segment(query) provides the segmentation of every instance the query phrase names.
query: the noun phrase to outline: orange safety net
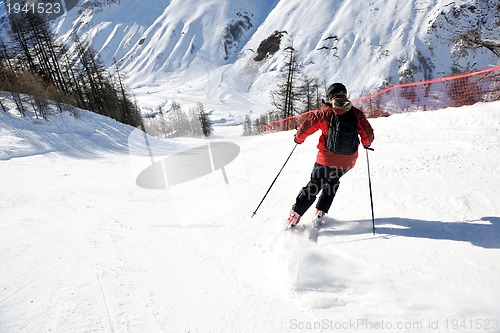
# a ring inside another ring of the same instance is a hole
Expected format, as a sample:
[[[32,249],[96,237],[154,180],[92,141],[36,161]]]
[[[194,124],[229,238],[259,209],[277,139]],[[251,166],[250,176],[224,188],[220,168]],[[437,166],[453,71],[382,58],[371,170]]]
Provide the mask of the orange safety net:
[[[426,111],[474,104],[478,102],[490,102],[500,100],[500,65],[487,69],[425,81],[394,85],[371,95],[352,100],[353,105],[364,112],[367,117],[373,118],[383,116],[388,116],[395,113],[418,111]],[[309,111],[299,115],[279,120],[272,121],[268,124],[263,125],[263,131],[284,131],[297,128],[301,122],[301,118],[313,111]]]

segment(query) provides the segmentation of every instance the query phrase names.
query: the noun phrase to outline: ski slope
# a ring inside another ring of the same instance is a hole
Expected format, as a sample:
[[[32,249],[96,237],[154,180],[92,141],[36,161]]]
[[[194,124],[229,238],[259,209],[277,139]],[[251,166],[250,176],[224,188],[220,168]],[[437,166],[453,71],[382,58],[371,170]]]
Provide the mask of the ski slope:
[[[298,191],[307,181],[315,159],[318,133],[299,145],[254,218],[252,213],[294,146],[292,131],[240,138],[241,128],[216,128],[216,142],[233,142],[241,148],[237,158],[225,166],[227,185],[220,170],[164,190],[147,190],[136,185],[136,176],[151,164],[207,142],[197,139],[147,140],[136,130],[95,114],[79,111],[76,119],[68,113],[52,116],[50,122],[22,119],[13,113],[0,113],[0,268],[0,332],[377,332],[500,332],[500,168],[497,160],[500,152],[500,102],[428,112],[401,114],[381,119],[371,119],[376,138],[370,155],[377,234],[372,236],[365,152],[361,152],[356,168],[346,174],[317,243],[306,240],[312,208],[303,219],[307,230],[295,234],[283,231],[283,223]]]

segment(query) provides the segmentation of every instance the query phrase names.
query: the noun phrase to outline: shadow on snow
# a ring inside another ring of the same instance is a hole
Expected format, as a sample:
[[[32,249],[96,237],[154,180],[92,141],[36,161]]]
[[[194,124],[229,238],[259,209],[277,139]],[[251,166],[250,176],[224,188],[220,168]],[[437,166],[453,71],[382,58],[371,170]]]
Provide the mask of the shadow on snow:
[[[375,219],[376,234],[380,236],[395,236],[410,237],[468,242],[475,246],[491,249],[500,249],[500,217],[484,217],[478,220],[470,221],[451,222],[433,221],[393,217]],[[372,220],[350,221],[338,221],[330,218],[326,218],[326,229],[319,233],[324,236],[353,235],[358,234],[371,233]],[[331,227],[335,229],[327,229]]]

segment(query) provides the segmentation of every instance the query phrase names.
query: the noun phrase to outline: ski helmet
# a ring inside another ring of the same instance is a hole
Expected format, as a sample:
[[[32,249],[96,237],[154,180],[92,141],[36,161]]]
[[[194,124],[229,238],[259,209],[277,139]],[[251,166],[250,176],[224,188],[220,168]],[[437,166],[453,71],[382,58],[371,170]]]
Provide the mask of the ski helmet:
[[[334,96],[338,96],[341,95],[346,96],[347,94],[347,90],[345,86],[341,83],[334,83],[330,85],[327,90],[327,98],[329,102]]]

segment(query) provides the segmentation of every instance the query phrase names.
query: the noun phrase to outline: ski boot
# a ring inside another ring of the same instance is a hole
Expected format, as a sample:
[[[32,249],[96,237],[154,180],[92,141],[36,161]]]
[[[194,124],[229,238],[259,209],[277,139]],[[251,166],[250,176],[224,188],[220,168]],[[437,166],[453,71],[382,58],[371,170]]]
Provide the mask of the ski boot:
[[[320,228],[323,222],[323,218],[325,214],[324,212],[317,209],[316,208],[315,217],[312,223],[313,228],[317,229]]]
[[[293,228],[300,222],[301,216],[298,214],[293,210],[291,210],[290,215],[288,219],[288,225],[287,229],[289,229]]]

